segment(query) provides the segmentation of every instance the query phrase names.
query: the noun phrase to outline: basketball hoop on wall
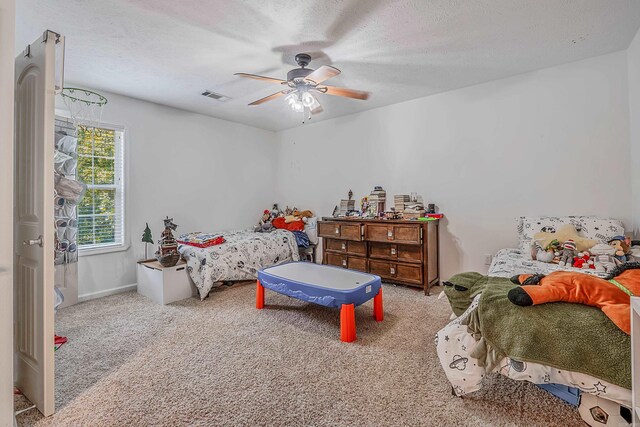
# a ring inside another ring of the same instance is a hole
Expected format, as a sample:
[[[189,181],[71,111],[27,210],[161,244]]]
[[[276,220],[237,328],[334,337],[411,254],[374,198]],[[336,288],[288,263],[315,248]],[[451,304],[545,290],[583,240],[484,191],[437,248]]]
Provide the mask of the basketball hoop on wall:
[[[73,125],[77,128],[80,124],[98,128],[101,123],[102,113],[104,107],[108,102],[107,98],[100,94],[86,89],[66,87],[61,91],[63,101],[69,112]]]

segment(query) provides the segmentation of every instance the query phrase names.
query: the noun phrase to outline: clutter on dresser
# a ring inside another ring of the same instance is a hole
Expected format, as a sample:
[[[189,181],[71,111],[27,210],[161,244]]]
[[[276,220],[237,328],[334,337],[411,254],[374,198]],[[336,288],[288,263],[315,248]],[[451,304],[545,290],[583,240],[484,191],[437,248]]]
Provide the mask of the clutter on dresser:
[[[375,186],[373,190],[368,197],[369,206],[368,211],[366,217],[379,217],[383,215],[385,211],[386,201],[386,191],[380,186]]]
[[[340,205],[335,208],[333,212],[332,216],[337,217],[344,217],[355,212],[355,201],[353,198],[353,194],[352,190],[348,190],[348,199],[343,199],[340,201]]]
[[[173,231],[177,230],[177,225],[173,222],[173,218],[166,217],[163,221],[165,227],[158,242],[158,249],[155,254],[158,261],[163,267],[171,267],[176,265],[180,259],[180,255],[177,249],[178,245],[176,240],[173,235]]]

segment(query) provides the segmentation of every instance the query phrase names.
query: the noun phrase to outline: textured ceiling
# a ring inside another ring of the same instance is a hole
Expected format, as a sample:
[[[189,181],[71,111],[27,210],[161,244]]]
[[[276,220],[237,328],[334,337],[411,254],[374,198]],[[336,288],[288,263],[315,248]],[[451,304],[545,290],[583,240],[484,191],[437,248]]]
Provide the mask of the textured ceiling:
[[[293,113],[281,98],[260,106],[248,107],[247,103],[279,90],[279,86],[235,77],[234,72],[256,73],[283,79],[294,65],[293,56],[300,52],[310,53],[314,59],[309,68],[330,64],[342,70],[342,74],[326,83],[373,92],[368,102],[319,95],[325,111],[311,120],[316,121],[343,115],[627,48],[640,25],[640,1],[636,0],[310,0],[18,0],[17,5],[17,53],[47,28],[63,34],[67,37],[66,80],[78,85],[105,90],[272,130],[279,130],[301,125],[301,115]],[[232,100],[222,103],[199,95],[205,88],[229,96]]]

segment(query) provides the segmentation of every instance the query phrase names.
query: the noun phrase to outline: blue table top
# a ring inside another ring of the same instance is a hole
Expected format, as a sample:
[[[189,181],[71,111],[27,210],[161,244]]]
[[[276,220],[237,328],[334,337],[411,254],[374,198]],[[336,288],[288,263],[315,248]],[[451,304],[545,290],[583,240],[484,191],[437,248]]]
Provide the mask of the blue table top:
[[[293,262],[263,269],[258,272],[258,279],[265,288],[302,300],[326,306],[337,307],[343,304],[352,304],[359,305],[374,297],[381,288],[381,281],[380,277],[370,274],[342,268],[305,262]]]

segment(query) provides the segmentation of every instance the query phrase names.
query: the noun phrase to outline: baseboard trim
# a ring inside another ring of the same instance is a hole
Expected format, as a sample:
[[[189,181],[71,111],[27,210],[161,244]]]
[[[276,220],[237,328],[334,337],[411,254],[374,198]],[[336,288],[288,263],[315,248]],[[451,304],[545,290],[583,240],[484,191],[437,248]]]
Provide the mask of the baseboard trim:
[[[137,289],[137,283],[132,284],[100,291],[84,294],[78,296],[78,302],[83,302],[99,298],[116,294],[121,293],[132,291]]]

